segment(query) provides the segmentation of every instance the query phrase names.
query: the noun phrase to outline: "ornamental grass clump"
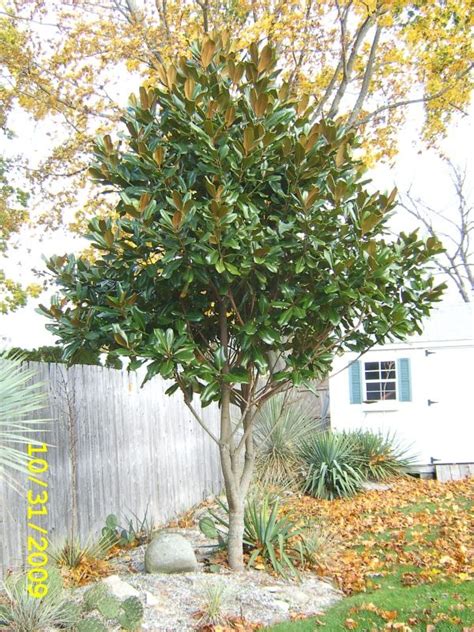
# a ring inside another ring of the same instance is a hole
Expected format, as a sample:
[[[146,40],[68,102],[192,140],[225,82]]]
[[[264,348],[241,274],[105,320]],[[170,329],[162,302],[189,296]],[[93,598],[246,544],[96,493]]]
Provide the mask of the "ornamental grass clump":
[[[225,613],[225,608],[229,595],[226,584],[222,581],[207,581],[201,588],[201,600],[200,609],[198,614],[199,618],[199,626],[204,628],[208,627],[214,629],[215,626],[224,626],[228,618]]]
[[[336,498],[353,496],[360,490],[365,479],[362,467],[362,461],[354,441],[350,436],[327,431],[318,433],[303,443],[300,452],[301,457],[306,467],[306,471],[304,483],[304,491],[313,497],[332,500]]]
[[[64,592],[61,577],[55,569],[48,569],[48,594],[40,599],[36,598],[29,594],[27,588],[28,582],[25,574],[10,575],[4,582],[4,590],[8,601],[0,606],[0,628],[5,628],[13,632],[35,632],[52,628],[73,629],[80,617],[80,608],[68,599]]]

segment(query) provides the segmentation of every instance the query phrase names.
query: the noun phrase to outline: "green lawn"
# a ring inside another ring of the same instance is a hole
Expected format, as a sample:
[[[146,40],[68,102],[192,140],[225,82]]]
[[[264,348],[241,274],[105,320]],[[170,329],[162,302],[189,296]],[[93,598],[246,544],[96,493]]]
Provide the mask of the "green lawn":
[[[344,553],[352,556],[353,566],[366,583],[341,585],[347,592],[352,593],[317,618],[287,622],[268,628],[272,632],[335,632],[353,629],[362,632],[384,632],[392,629],[401,632],[462,632],[466,629],[474,631],[474,584],[472,571],[474,543],[474,480],[448,484],[404,482],[384,496],[369,498],[355,498],[332,505],[325,503],[313,506],[306,500],[295,511],[325,512],[326,517],[335,514],[343,530],[347,524],[349,531],[343,534],[348,543]],[[370,566],[372,559],[380,561],[379,573],[372,573]],[[340,578],[342,569],[351,570],[350,556],[349,562],[338,566]]]
[[[427,625],[433,624],[436,632],[460,632],[465,627],[474,626],[474,582],[466,582],[458,584],[448,581],[444,583],[426,584],[410,587],[402,586],[397,578],[388,578],[381,583],[380,589],[368,594],[360,594],[347,597],[327,611],[323,616],[295,622],[287,622],[268,628],[273,632],[284,632],[289,629],[293,632],[326,632],[345,631],[351,629],[351,619],[358,625],[353,628],[362,632],[377,630],[390,630],[386,625],[390,620],[386,615],[397,613],[392,623],[403,623],[409,628],[393,627],[404,632],[408,632],[408,628],[415,632],[426,632]],[[380,610],[378,615],[373,606]]]

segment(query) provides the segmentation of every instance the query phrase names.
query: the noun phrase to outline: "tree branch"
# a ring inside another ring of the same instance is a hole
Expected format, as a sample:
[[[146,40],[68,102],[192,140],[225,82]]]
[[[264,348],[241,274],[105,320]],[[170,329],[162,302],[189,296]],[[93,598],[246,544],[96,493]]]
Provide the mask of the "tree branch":
[[[203,29],[206,34],[208,33],[209,29],[208,13],[209,5],[209,0],[195,0],[195,1],[201,9],[202,10],[203,20]]]
[[[363,21],[355,37],[347,64],[340,84],[328,114],[328,118],[333,118],[337,114],[340,103],[344,95],[350,80],[357,56],[359,50],[367,33],[372,25],[374,20],[373,14],[371,14]]]
[[[363,125],[379,114],[385,111],[417,103],[426,103],[441,97],[445,94],[462,78],[468,74],[474,68],[474,64],[472,61],[467,68],[456,76],[455,80],[434,93],[422,97],[411,99],[402,100],[382,106],[378,108],[357,122],[357,126]]]
[[[184,398],[185,403],[199,424],[208,435],[217,445],[222,446],[224,445],[216,436],[207,426],[201,418],[193,406],[187,395],[181,387]]]
[[[382,29],[382,25],[377,25],[365,71],[360,91],[356,102],[349,119],[348,124],[352,125],[361,111],[364,102],[367,96],[368,91],[373,72],[374,63],[377,49]]]

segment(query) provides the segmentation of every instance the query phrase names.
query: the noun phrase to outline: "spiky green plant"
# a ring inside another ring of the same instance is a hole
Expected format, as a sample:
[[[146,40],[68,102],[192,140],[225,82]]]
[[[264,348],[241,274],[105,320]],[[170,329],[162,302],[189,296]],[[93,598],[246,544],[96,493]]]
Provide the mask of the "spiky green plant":
[[[38,412],[45,408],[47,402],[42,383],[35,381],[36,371],[27,367],[23,364],[19,355],[7,360],[4,351],[0,355],[0,477],[4,477],[11,486],[18,488],[12,473],[27,473],[29,457],[26,451],[26,444],[41,445],[36,436],[40,431],[44,432],[50,420],[43,418],[35,418]]]
[[[273,397],[267,401],[259,412],[255,422],[256,464],[256,480],[264,486],[287,487],[297,487],[301,476],[302,462],[299,453],[299,448],[302,442],[320,429],[320,420],[314,417],[307,408],[295,402],[288,402],[285,396],[281,395]]]
[[[303,443],[300,449],[300,454],[306,466],[306,473],[304,487],[305,492],[317,498],[331,499],[352,496],[360,490],[365,478],[361,470],[361,461],[352,438],[346,435],[327,431],[317,433]]]
[[[110,549],[113,543],[103,538],[98,541],[94,541],[90,540],[83,543],[77,538],[67,538],[64,542],[51,548],[49,552],[49,557],[59,566],[69,568],[75,568],[80,565],[83,560],[88,558],[99,559],[103,559]]]
[[[415,457],[409,453],[409,449],[401,445],[394,433],[390,433],[384,434],[380,432],[373,432],[368,430],[360,429],[350,432],[343,433],[351,439],[354,444],[355,450],[360,460],[360,468],[365,477],[370,480],[379,481],[403,475],[408,467],[414,462]]]
[[[296,527],[288,518],[278,518],[280,505],[278,499],[266,493],[261,497],[253,497],[246,504],[244,515],[244,551],[249,553],[248,566],[253,566],[259,556],[279,574],[284,577],[299,577],[295,563],[302,557],[297,542],[305,529]],[[201,521],[200,528],[209,537],[215,537],[225,544],[228,536],[229,525],[228,518],[229,511],[226,504],[218,500],[224,516],[216,512],[210,511],[208,516]]]
[[[4,588],[8,603],[3,606],[0,615],[0,625],[7,625],[12,632],[37,632],[55,626],[70,629],[77,623],[79,616],[78,608],[68,600],[64,594],[61,578],[53,569],[49,569],[48,592],[46,596],[40,599],[32,597],[27,590],[27,579],[25,574],[9,576],[4,583]]]
[[[227,617],[224,612],[225,605],[228,595],[228,589],[226,585],[223,581],[208,581],[203,584],[201,588],[201,597],[199,625],[203,627],[206,626],[211,627],[225,625]]]

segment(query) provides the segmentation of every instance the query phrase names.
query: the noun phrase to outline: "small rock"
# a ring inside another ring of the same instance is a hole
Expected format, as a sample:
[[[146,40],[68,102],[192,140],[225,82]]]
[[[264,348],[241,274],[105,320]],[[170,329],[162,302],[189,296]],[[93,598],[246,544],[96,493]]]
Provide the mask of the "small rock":
[[[198,564],[194,551],[189,541],[185,539],[182,535],[175,533],[166,533],[162,532],[156,536],[148,546],[145,553],[145,569],[147,573],[180,573],[198,571]]]
[[[145,601],[146,605],[153,607],[153,606],[157,606],[160,602],[152,593],[148,591],[144,591]]]
[[[299,590],[293,587],[289,588],[277,586],[266,588],[264,592],[270,593],[272,597],[276,597],[279,602],[283,601],[295,605],[303,605],[307,603],[310,599],[310,595],[302,590]]]
[[[290,607],[288,603],[286,601],[278,600],[273,600],[272,605],[277,607],[284,612],[289,612]]]
[[[391,486],[387,484],[375,482],[376,481],[367,481],[362,483],[362,489],[366,491],[386,491],[391,489]]]
[[[105,585],[109,588],[113,595],[120,599],[123,599],[132,596],[139,597],[139,592],[132,586],[126,582],[121,579],[118,575],[112,575],[102,580]]]
[[[310,599],[310,595],[304,591],[296,589],[292,589],[288,595],[289,601],[300,606],[305,605]]]

